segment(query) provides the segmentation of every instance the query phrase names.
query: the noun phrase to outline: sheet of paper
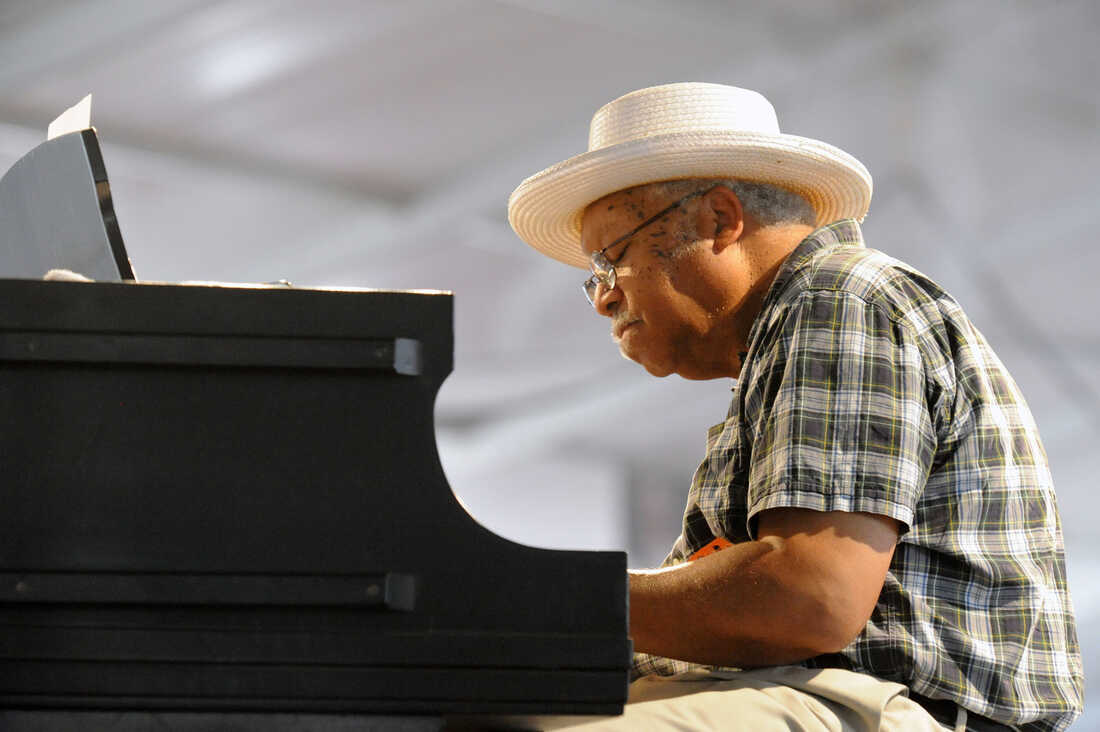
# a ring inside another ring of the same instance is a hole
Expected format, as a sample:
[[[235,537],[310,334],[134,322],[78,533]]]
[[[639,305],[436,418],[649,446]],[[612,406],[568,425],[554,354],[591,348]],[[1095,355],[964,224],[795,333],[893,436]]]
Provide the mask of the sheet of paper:
[[[84,98],[61,114],[48,126],[47,135],[47,140],[69,133],[86,129],[90,127],[90,108],[92,95],[88,94]]]

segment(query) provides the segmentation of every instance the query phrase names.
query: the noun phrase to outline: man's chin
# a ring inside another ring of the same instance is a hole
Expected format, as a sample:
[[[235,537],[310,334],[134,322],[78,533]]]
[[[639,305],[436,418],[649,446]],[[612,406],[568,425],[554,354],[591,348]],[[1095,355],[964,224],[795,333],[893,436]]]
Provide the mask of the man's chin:
[[[672,369],[664,368],[659,368],[643,363],[642,365],[650,375],[660,378],[666,377],[673,373]]]
[[[620,342],[620,353],[623,358],[634,362],[640,365],[650,374],[656,377],[665,377],[671,374],[672,370],[667,367],[645,359],[643,354],[635,352],[630,352],[624,347],[622,342]]]

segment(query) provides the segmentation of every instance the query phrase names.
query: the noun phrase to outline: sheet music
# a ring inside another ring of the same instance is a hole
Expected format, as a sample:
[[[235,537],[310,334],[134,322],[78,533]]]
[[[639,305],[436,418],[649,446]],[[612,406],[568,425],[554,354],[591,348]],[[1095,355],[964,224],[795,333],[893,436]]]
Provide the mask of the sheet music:
[[[90,108],[92,95],[89,93],[80,101],[65,111],[49,124],[47,132],[47,140],[51,140],[58,136],[90,128]]]

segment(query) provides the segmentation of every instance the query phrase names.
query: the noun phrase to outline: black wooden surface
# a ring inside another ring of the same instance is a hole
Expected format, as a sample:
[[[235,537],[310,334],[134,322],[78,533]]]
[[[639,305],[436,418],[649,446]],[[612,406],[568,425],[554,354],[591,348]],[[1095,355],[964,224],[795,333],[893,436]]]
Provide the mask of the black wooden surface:
[[[0,705],[55,715],[106,709],[142,713],[413,715],[420,717],[618,713],[625,698],[630,646],[626,631],[625,554],[553,551],[519,545],[485,530],[463,510],[451,492],[436,451],[433,420],[434,397],[452,365],[451,295],[425,293],[200,287],[0,280],[0,405],[4,469],[0,499]],[[350,602],[359,587],[365,596],[390,576],[408,591],[402,602]],[[416,368],[396,368],[394,354],[379,359],[373,346],[416,343]],[[167,342],[172,359],[148,357]],[[314,359],[313,345],[334,362]],[[264,357],[233,358],[241,350]]]

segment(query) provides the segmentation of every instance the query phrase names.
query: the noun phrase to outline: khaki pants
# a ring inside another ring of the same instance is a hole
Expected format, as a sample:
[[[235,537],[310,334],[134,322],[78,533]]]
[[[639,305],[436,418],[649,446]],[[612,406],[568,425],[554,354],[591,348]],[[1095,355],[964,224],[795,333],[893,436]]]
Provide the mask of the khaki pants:
[[[866,675],[838,669],[812,669],[784,666],[737,672],[693,672],[670,677],[644,677],[631,684],[629,699],[622,716],[614,719],[566,727],[571,732],[619,732],[724,730],[754,732],[798,730],[830,732],[868,732],[872,731],[941,732],[946,730],[919,705],[906,697],[906,687]],[[964,711],[955,729],[965,730],[966,719]]]

